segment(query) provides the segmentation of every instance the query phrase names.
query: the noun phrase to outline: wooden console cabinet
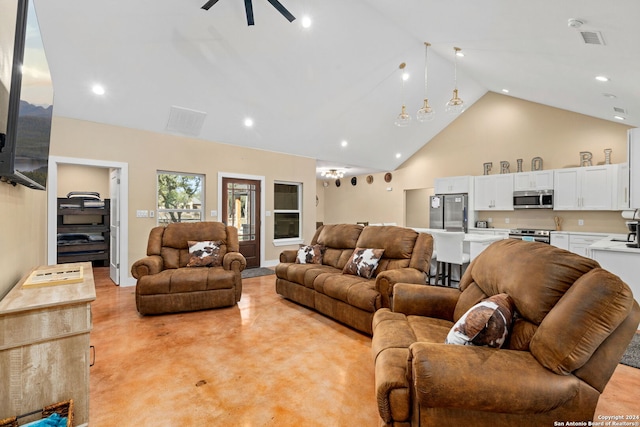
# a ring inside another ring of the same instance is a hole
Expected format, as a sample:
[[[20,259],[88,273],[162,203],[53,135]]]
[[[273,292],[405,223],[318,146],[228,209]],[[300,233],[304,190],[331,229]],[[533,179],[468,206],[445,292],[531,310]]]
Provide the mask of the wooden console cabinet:
[[[91,303],[96,297],[91,262],[64,264],[69,268],[82,266],[83,276],[81,282],[32,288],[22,288],[31,271],[0,301],[0,393],[0,419],[12,416],[17,416],[41,409],[45,406],[70,399],[74,400],[74,426],[87,425],[89,420],[89,383],[91,312]],[[62,267],[61,265],[38,267],[38,271]]]

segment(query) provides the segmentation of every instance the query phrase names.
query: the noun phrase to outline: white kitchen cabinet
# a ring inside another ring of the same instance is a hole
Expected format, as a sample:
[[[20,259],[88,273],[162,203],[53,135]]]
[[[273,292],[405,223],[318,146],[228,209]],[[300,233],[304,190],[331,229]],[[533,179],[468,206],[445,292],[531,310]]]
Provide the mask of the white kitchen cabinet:
[[[569,250],[569,234],[566,232],[550,232],[550,244],[557,247],[562,249]]]
[[[448,177],[438,178],[434,179],[434,188],[435,194],[461,194],[459,193],[467,194],[472,191],[472,187],[473,177],[469,176],[458,176],[456,177]]]
[[[547,171],[542,171],[520,172],[513,174],[514,184],[514,191],[539,190],[549,190],[553,189],[553,182],[554,175],[553,170],[545,170]]]
[[[615,191],[613,190],[614,174],[617,170],[615,165],[603,165],[599,166],[595,166],[561,169],[554,170],[554,210],[614,210],[614,203],[613,203]]]
[[[554,231],[550,233],[550,244],[563,249],[568,250],[579,255],[590,258],[592,257],[590,246],[597,242],[598,242],[607,237],[607,235],[602,233],[569,232],[558,231]]]
[[[502,174],[498,175],[490,175],[476,176],[474,179],[474,207],[476,211],[499,210],[505,211],[513,209],[513,197],[514,185],[513,174]]]
[[[640,209],[640,128],[636,128],[628,130],[628,155],[629,177],[629,193],[630,195],[629,200],[629,208],[634,209]]]
[[[630,182],[629,175],[629,167],[627,163],[616,165],[618,170],[617,173],[617,182],[616,189],[617,187],[616,202],[617,210],[625,210],[630,208],[629,203],[629,194],[630,196],[629,187]]]
[[[591,252],[589,247],[595,243],[603,239],[605,236],[598,234],[573,234],[569,233],[569,251],[588,258],[591,258]]]

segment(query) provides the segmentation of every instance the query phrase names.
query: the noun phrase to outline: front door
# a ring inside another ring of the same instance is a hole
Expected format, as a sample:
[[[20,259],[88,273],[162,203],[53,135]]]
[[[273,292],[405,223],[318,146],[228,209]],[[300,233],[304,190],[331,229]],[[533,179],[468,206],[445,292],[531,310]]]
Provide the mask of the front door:
[[[260,267],[260,220],[261,216],[260,209],[260,181],[254,180],[234,178],[222,178],[222,185],[223,189],[222,196],[222,217],[224,222],[228,225],[238,228],[239,244],[240,250],[247,262],[247,268],[251,268]]]

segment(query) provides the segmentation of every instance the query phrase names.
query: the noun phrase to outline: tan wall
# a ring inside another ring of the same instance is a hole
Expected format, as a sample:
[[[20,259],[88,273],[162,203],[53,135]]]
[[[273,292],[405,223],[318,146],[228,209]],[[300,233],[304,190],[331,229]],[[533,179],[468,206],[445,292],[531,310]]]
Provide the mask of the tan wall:
[[[304,217],[303,235],[306,240],[310,240],[315,230],[315,160],[282,154],[202,141],[192,138],[161,134],[65,118],[55,117],[53,121],[51,155],[67,157],[92,159],[127,163],[129,168],[129,264],[145,255],[149,230],[157,224],[154,218],[136,218],[136,210],[153,210],[157,204],[156,197],[156,170],[199,173],[206,175],[205,197],[207,220],[217,220],[208,216],[211,210],[217,210],[217,175],[220,171],[228,173],[265,176],[266,186],[266,210],[273,211],[273,183],[277,180],[303,183],[303,211],[310,213]],[[264,225],[266,231],[265,258],[267,262],[277,260],[281,251],[288,247],[276,247],[272,244],[273,236],[273,216],[268,216]]]
[[[29,189],[21,185],[13,186],[0,181],[0,300],[30,269],[46,263],[46,192]]]
[[[85,191],[98,192],[102,198],[110,198],[110,180],[109,169],[105,168],[70,164],[62,164],[58,166],[58,180],[57,197],[66,197],[69,192],[74,191]]]
[[[612,149],[612,163],[626,163],[627,126],[489,92],[396,170],[390,183],[383,182],[384,173],[374,174],[374,182],[370,185],[365,182],[364,177],[359,177],[357,186],[351,186],[347,178],[343,179],[344,183],[339,189],[333,184],[325,189],[325,208],[324,217],[326,222],[393,221],[404,224],[405,218],[416,221],[414,212],[405,212],[404,189],[432,189],[434,178],[464,175],[482,175],[484,162],[493,162],[493,174],[499,173],[499,163],[504,160],[510,162],[512,172],[516,172],[516,159],[523,158],[523,171],[531,171],[531,159],[538,156],[543,158],[543,170],[578,166],[580,151],[592,151],[595,164],[604,162],[604,149]],[[563,217],[563,230],[626,233],[624,221],[618,212],[530,211],[532,210],[503,212],[481,212],[478,219],[492,218],[494,227],[501,228],[534,227],[554,229],[553,215]],[[578,219],[584,219],[584,226],[578,226]]]

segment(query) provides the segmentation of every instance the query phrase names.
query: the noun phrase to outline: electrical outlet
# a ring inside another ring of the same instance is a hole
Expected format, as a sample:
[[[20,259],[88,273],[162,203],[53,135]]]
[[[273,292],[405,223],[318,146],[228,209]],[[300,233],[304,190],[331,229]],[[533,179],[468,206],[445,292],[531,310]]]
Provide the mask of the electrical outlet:
[[[490,217],[491,218],[487,218],[487,222],[490,223],[494,222],[492,221],[494,220]]]
[[[578,221],[578,225],[581,226],[585,225],[584,224],[584,220],[583,219],[579,219]]]
[[[505,218],[505,223],[508,224],[510,223],[510,218]]]
[[[213,217],[217,217],[218,213],[217,214],[217,210],[211,210],[210,212],[210,216]]]

